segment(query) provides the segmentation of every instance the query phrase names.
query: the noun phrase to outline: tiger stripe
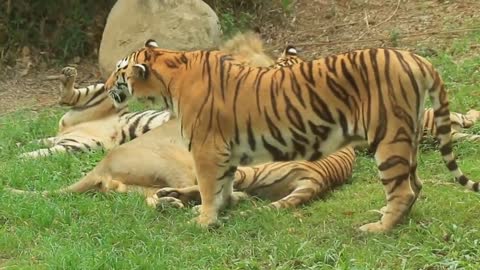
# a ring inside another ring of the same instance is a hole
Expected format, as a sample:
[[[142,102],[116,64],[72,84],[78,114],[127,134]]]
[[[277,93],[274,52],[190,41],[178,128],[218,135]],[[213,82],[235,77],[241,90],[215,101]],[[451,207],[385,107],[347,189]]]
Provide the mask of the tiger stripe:
[[[328,156],[324,159],[310,162],[305,161],[277,162],[263,164],[258,166],[248,167],[239,167],[235,174],[234,181],[234,189],[245,192],[250,195],[265,199],[274,200],[269,206],[275,208],[293,208],[310,201],[326,193],[335,187],[342,185],[350,178],[352,173],[355,159],[355,153],[352,147],[346,147]]]

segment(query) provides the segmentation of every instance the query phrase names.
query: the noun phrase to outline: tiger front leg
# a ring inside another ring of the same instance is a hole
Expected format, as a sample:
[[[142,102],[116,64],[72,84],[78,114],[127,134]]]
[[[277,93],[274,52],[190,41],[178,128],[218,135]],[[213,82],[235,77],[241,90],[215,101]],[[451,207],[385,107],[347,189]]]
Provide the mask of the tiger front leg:
[[[416,168],[412,168],[411,160],[411,156],[414,152],[411,145],[405,145],[405,143],[397,143],[395,144],[385,143],[379,145],[375,153],[375,157],[381,179],[386,194],[387,206],[381,209],[383,215],[380,221],[373,223],[366,224],[360,227],[360,231],[377,232],[385,232],[390,230],[397,224],[407,215],[416,199],[417,195],[412,188],[410,174],[416,172]]]
[[[61,95],[59,103],[62,105],[68,105],[72,106],[75,105],[76,101],[74,98],[75,96],[75,92],[74,85],[77,75],[77,70],[73,67],[66,67],[62,69],[62,73],[63,77],[61,80]]]
[[[233,180],[236,167],[230,165],[228,155],[216,154],[210,154],[194,152],[193,153],[198,184],[201,197],[201,204],[199,208],[199,215],[195,220],[198,225],[205,228],[213,226],[218,224],[218,212],[230,204],[236,203],[239,199],[238,194],[233,195]]]

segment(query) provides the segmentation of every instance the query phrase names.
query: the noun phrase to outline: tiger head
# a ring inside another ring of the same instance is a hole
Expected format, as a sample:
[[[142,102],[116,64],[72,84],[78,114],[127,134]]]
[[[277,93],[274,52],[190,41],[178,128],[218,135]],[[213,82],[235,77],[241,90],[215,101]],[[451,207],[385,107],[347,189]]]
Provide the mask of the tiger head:
[[[176,69],[180,66],[181,62],[186,62],[186,59],[181,52],[178,52],[160,49],[156,41],[150,39],[146,42],[144,47],[132,53],[128,56],[117,62],[115,69],[105,83],[105,88],[109,95],[113,99],[115,107],[119,107],[127,103],[132,96],[140,97],[151,96],[149,97],[162,96],[160,97],[168,96],[167,91],[167,86],[169,82],[163,79],[166,76],[171,78]]]
[[[299,63],[304,62],[298,55],[298,51],[294,46],[290,45],[288,45],[283,51],[279,58],[275,61],[274,67],[278,68],[282,67],[291,66],[291,65]]]

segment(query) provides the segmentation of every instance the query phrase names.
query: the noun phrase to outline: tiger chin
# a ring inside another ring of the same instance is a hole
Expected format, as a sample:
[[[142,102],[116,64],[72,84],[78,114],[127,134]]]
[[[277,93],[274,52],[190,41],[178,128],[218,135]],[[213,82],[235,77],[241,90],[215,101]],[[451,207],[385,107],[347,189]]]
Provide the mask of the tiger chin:
[[[127,102],[131,96],[158,96],[166,100],[170,109],[180,120],[180,132],[185,144],[193,156],[202,204],[196,222],[205,228],[218,222],[218,212],[232,200],[233,178],[236,168],[241,165],[251,165],[269,161],[318,160],[347,145],[366,141],[373,151],[380,176],[386,194],[387,204],[381,220],[361,226],[361,231],[380,232],[389,231],[407,215],[420,193],[422,184],[417,174],[417,158],[419,142],[422,136],[422,126],[425,98],[429,96],[433,106],[440,152],[446,166],[458,182],[469,189],[478,192],[479,184],[468,179],[459,168],[453,154],[447,93],[439,74],[427,60],[410,52],[384,48],[359,50],[295,64],[285,68],[257,68],[241,65],[230,55],[217,51],[201,51],[185,52],[160,49],[154,40],[148,40],[143,47],[120,61],[105,85],[111,96],[125,94],[126,99],[116,101]]]

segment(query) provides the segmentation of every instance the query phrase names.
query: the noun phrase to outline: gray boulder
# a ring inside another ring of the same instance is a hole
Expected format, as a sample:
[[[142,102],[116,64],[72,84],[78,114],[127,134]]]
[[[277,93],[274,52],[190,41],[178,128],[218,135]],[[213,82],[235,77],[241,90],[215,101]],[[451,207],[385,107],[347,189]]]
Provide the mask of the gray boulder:
[[[108,77],[113,70],[117,61],[124,57],[133,51],[143,46],[145,41],[150,38],[155,39],[161,48],[177,50],[188,50],[212,48],[218,46],[221,36],[221,31],[217,15],[207,4],[199,0],[118,0],[108,15],[99,50],[99,67],[104,79]]]

